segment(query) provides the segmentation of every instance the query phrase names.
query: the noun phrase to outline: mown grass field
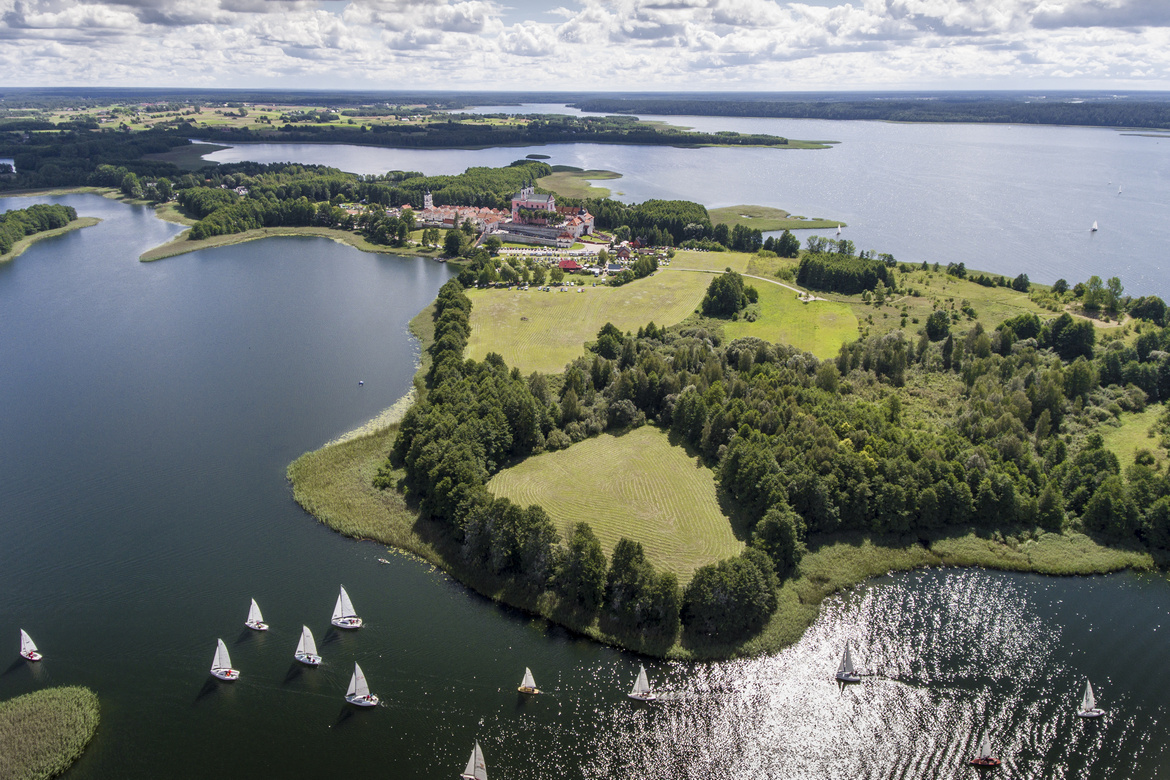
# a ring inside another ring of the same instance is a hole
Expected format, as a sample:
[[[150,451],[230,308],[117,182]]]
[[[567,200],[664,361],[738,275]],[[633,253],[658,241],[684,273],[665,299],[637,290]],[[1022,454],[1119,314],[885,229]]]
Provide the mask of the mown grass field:
[[[837,226],[846,224],[837,220],[818,218],[795,217],[785,210],[771,207],[752,205],[738,205],[708,210],[712,224],[726,223],[729,227],[740,225],[764,231],[807,229],[835,230]]]
[[[98,218],[92,217],[79,217],[79,218],[62,227],[41,232],[26,236],[15,242],[8,253],[0,255],[0,263],[7,263],[20,255],[36,242],[70,232],[79,229],[92,226],[102,221]]]
[[[760,280],[746,279],[747,283],[755,287],[759,294],[759,301],[753,308],[757,313],[757,321],[749,322],[744,318],[724,323],[724,337],[729,340],[746,337],[757,337],[770,342],[789,344],[823,359],[835,358],[843,344],[857,338],[858,319],[849,305],[827,301],[800,302],[792,290]]]
[[[706,274],[661,272],[619,287],[593,286],[561,292],[556,288],[551,292],[492,289],[466,291],[472,302],[471,333],[467,350],[468,357],[481,360],[490,352],[501,354],[509,366],[519,367],[522,372],[560,372],[568,362],[583,354],[585,342],[595,340],[601,327],[609,322],[624,331],[637,329],[652,321],[659,325],[673,325],[691,315],[702,299],[710,279]]]
[[[0,778],[7,780],[48,780],[61,774],[82,754],[94,735],[99,724],[99,703],[96,694],[84,687],[59,687],[39,690],[0,703]]]
[[[737,554],[744,547],[733,531],[732,522],[720,507],[713,472],[681,447],[670,444],[667,434],[653,426],[644,426],[618,436],[606,434],[577,443],[567,449],[532,457],[495,475],[487,487],[494,494],[524,506],[537,503],[547,511],[565,539],[577,522],[589,522],[608,556],[622,536],[641,543],[655,568],[672,571],[684,585],[699,567]]]
[[[568,166],[554,166],[554,172],[550,175],[536,180],[536,186],[553,192],[561,197],[584,198],[608,198],[611,192],[608,188],[594,186],[591,181],[619,179],[622,175],[616,172],[605,170],[592,170],[572,169]]]
[[[1106,447],[1118,457],[1122,470],[1133,464],[1135,455],[1139,449],[1148,449],[1160,463],[1165,464],[1167,459],[1167,452],[1159,446],[1159,439],[1148,432],[1165,410],[1165,406],[1161,404],[1152,404],[1142,413],[1123,413],[1119,421],[1120,425],[1101,424],[1097,429],[1101,434]]]

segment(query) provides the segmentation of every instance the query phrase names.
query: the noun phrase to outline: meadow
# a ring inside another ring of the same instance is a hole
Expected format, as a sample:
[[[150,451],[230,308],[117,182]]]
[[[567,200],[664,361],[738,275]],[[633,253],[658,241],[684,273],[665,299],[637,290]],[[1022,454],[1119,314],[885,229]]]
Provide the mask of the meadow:
[[[1145,411],[1137,413],[1124,413],[1116,424],[1104,423],[1098,428],[1106,447],[1116,455],[1123,470],[1134,463],[1134,458],[1138,450],[1145,449],[1151,452],[1158,463],[1164,466],[1167,460],[1167,451],[1161,448],[1159,437],[1151,433],[1151,429],[1166,410],[1166,406],[1162,404],[1151,404]]]
[[[758,303],[748,308],[757,316],[754,322],[744,317],[723,324],[723,335],[728,340],[747,337],[755,337],[774,343],[788,344],[823,359],[835,358],[842,345],[855,339],[858,334],[858,320],[850,306],[839,302],[823,301],[801,302],[794,291],[778,285],[748,278],[747,283],[755,287],[759,294]]]
[[[83,752],[95,734],[99,721],[99,705],[97,696],[91,690],[81,687],[55,687],[36,691],[0,703],[0,778],[7,780],[47,780],[63,773]]]
[[[643,426],[618,435],[606,434],[586,440],[564,450],[532,457],[495,475],[488,485],[489,491],[523,506],[538,504],[547,511],[563,537],[568,538],[575,523],[589,522],[608,556],[622,536],[642,543],[647,557],[656,568],[673,572],[685,586],[697,568],[738,554],[743,545],[734,532],[732,521],[721,507],[713,472],[681,446],[672,445],[667,434],[653,426]]]
[[[575,198],[608,198],[612,192],[607,188],[593,185],[592,181],[620,179],[622,174],[606,170],[585,170],[568,166],[553,166],[553,174],[536,180],[536,186],[550,191],[559,196]]]

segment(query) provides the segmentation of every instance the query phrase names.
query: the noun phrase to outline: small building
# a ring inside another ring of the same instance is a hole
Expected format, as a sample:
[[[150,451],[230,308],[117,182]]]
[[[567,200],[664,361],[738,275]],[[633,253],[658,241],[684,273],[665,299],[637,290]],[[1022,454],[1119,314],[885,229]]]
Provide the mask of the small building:
[[[558,267],[565,272],[574,273],[581,270],[582,266],[572,259],[564,259],[559,262]]]

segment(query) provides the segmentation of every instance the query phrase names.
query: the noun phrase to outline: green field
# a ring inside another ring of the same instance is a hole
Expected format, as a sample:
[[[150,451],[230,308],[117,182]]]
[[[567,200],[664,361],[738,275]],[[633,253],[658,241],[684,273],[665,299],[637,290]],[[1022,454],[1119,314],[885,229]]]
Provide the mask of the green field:
[[[622,174],[605,170],[584,170],[572,168],[568,166],[554,166],[552,175],[536,179],[536,186],[549,190],[562,197],[583,198],[609,198],[610,192],[609,188],[592,186],[591,181],[619,179]]]
[[[777,208],[753,205],[738,205],[708,210],[712,224],[724,223],[730,226],[741,225],[766,232],[781,230],[814,229],[835,230],[837,226],[847,224],[838,220],[819,218],[793,217],[789,212]]]
[[[497,474],[487,485],[492,493],[524,506],[537,503],[547,511],[565,539],[578,521],[591,524],[608,556],[622,536],[642,543],[649,560],[658,568],[674,572],[685,585],[698,567],[738,554],[744,545],[733,533],[732,523],[719,506],[713,472],[682,448],[670,444],[667,434],[650,425],[616,436],[607,434],[588,439],[566,449],[533,457]]]
[[[490,352],[501,354],[509,366],[516,366],[526,374],[533,371],[560,372],[568,362],[582,354],[585,342],[595,340],[601,327],[609,321],[622,330],[635,330],[651,321],[661,325],[673,325],[691,315],[703,297],[709,278],[701,274],[661,272],[617,288],[605,286],[570,288],[570,292],[541,292],[534,287],[527,291],[494,289],[466,290],[472,302],[471,333],[467,350],[468,357],[481,360]]]
[[[1140,449],[1146,449],[1154,454],[1159,463],[1166,464],[1167,452],[1159,446],[1159,439],[1149,433],[1152,428],[1166,408],[1163,404],[1151,404],[1142,413],[1123,413],[1120,419],[1120,425],[1103,424],[1097,429],[1101,434],[1106,447],[1118,457],[1122,470],[1133,464],[1136,452]]]
[[[789,344],[823,359],[834,358],[843,344],[856,339],[858,321],[851,308],[846,304],[828,301],[800,302],[792,290],[765,281],[746,279],[747,283],[755,287],[759,294],[759,302],[748,309],[758,314],[755,323],[743,318],[723,324],[724,337],[729,340],[746,337],[757,337],[770,342]]]
[[[58,687],[39,690],[0,703],[0,778],[7,780],[47,780],[63,773],[83,752],[95,734],[99,721],[99,705],[97,696],[89,689],[81,687]]]

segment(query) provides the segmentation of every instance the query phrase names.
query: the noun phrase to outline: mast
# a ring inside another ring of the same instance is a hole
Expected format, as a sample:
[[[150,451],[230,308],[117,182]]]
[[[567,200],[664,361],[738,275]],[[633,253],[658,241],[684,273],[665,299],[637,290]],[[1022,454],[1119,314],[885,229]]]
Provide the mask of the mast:
[[[259,607],[255,599],[252,598],[247,620],[250,622],[260,623],[264,621]]]
[[[24,629],[20,629],[21,641],[21,653],[26,655],[37,651],[37,647],[29,635]]]
[[[314,638],[310,630],[307,626],[303,626],[301,638],[298,644],[297,652],[310,655],[318,655]]]
[[[1087,679],[1086,684],[1086,688],[1082,700],[1081,709],[1086,712],[1094,710],[1096,707],[1094,694],[1090,683]]]
[[[347,692],[347,696],[354,696],[363,697],[369,695],[369,687],[364,674],[359,666],[355,661],[354,672]]]
[[[348,617],[353,617],[355,612],[347,592],[343,586],[341,586],[339,596],[333,614],[333,619]]]
[[[231,669],[231,664],[230,657],[226,646],[221,638],[217,640],[217,649],[213,660],[212,669]]]
[[[526,667],[524,676],[521,685],[528,688],[535,688],[536,686],[533,675],[528,667]]]
[[[465,780],[487,780],[487,776],[486,767],[482,751],[477,740],[474,745],[473,750],[464,771],[460,776]]]

